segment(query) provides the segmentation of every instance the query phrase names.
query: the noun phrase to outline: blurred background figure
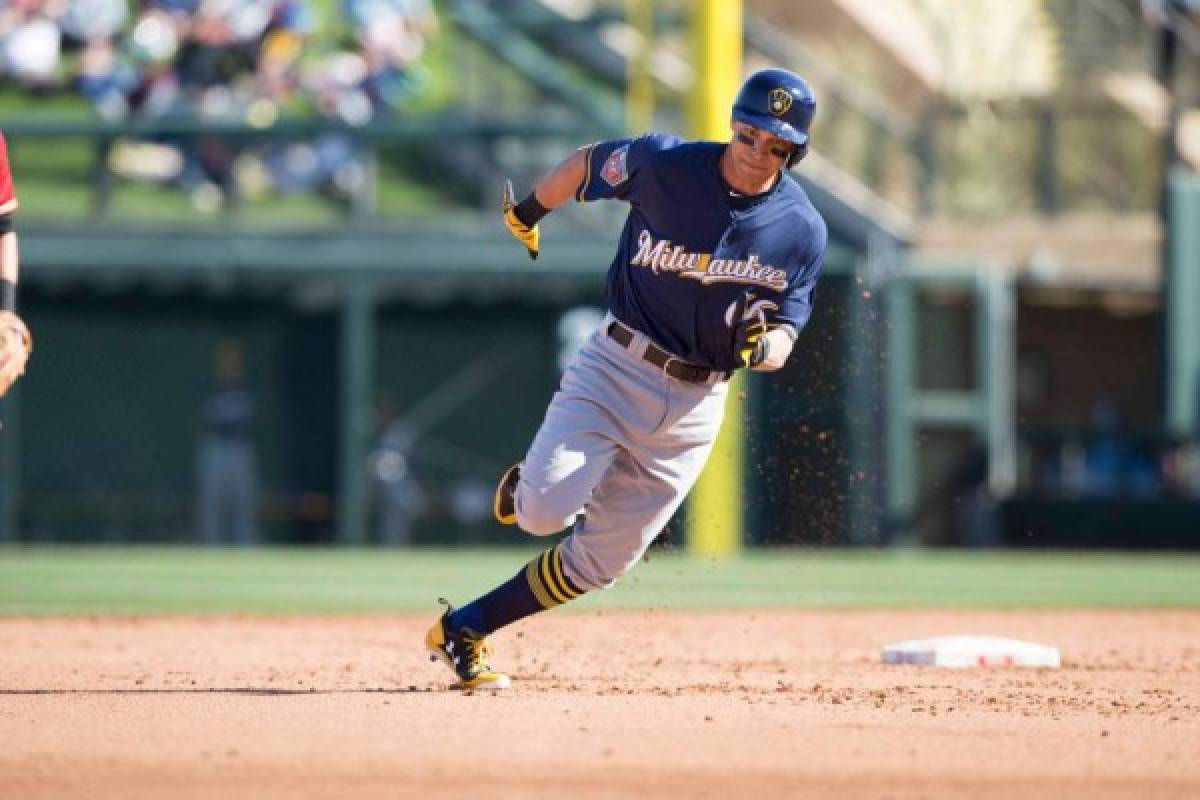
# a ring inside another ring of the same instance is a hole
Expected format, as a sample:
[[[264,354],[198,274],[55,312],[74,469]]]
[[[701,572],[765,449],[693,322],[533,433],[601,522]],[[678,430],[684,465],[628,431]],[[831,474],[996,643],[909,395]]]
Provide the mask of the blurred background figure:
[[[256,456],[253,436],[254,398],[245,381],[243,352],[240,343],[232,338],[218,342],[214,352],[214,386],[203,406],[197,456],[197,540],[206,545],[231,544],[246,546],[258,544],[257,524],[258,484]]]
[[[261,152],[262,165],[274,191],[284,195],[318,192],[342,200],[352,196],[361,189],[366,178],[362,146],[346,133],[338,131],[324,131],[304,140],[268,142]],[[321,117],[351,126],[366,125],[373,116],[372,102],[364,86],[367,79],[366,63],[357,53],[337,52],[308,62],[299,68],[299,87],[313,104],[315,113]]]
[[[128,12],[125,0],[67,0],[60,23],[65,50],[78,52],[75,70],[76,80],[80,93],[88,97],[102,95],[115,79],[120,67],[117,48],[119,37],[128,20]]]
[[[1101,397],[1093,404],[1092,417],[1092,428],[1085,452],[1083,490],[1086,495],[1099,497],[1116,496],[1122,493],[1130,458],[1129,446],[1121,434],[1119,416],[1115,405],[1110,399]]]
[[[448,505],[450,517],[456,524],[464,528],[474,528],[486,523],[490,523],[492,518],[492,504],[494,487],[476,475],[464,475],[451,485]]]
[[[988,478],[989,451],[985,440],[976,434],[950,463],[942,479],[928,491],[911,519],[897,522],[895,531],[920,531],[922,544],[934,546],[990,547],[1002,544],[998,515],[999,500],[990,489]]]
[[[559,348],[557,358],[557,364],[560,371],[564,371],[577,352],[600,326],[604,318],[604,309],[592,306],[580,306],[566,310],[559,319],[558,326]]]
[[[48,91],[53,89],[62,52],[62,35],[58,22],[64,10],[63,0],[11,0],[0,5],[0,51],[4,73],[21,86],[32,91]]]
[[[951,507],[950,521],[952,526],[951,535],[957,535],[959,544],[970,547],[989,547],[1003,544],[999,529],[998,510],[999,500],[991,491],[988,478],[988,448],[985,440],[976,436],[955,465],[947,482],[948,499]]]
[[[394,110],[402,106],[407,98],[420,88],[425,78],[419,63],[429,37],[437,31],[437,18],[429,0],[345,0],[345,13],[367,67],[365,86],[376,111]]]
[[[414,475],[411,466],[410,452],[414,443],[412,433],[401,420],[388,417],[385,409],[381,414],[382,428],[369,461],[370,480],[375,502],[378,543],[390,547],[412,545],[413,523],[425,513],[429,504],[427,495]]]
[[[1200,438],[1194,438],[1181,443],[1166,455],[1164,468],[1170,487],[1175,495],[1185,499],[1200,500]]]

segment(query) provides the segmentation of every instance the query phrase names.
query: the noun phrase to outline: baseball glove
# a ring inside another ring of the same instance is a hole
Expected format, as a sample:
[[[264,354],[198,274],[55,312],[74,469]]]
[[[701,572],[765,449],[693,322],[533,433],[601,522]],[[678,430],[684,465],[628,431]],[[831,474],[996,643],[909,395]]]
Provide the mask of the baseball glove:
[[[32,351],[32,339],[26,324],[12,311],[0,311],[0,398],[4,395],[15,381],[24,373],[27,361]]]
[[[755,299],[751,292],[744,292],[737,300],[731,315],[733,341],[732,346],[736,358],[743,367],[752,368],[762,364],[767,358],[769,346],[765,334],[769,331],[764,311],[761,305],[747,316],[747,309]]]
[[[506,181],[503,200],[503,215],[505,223],[511,234],[525,246],[532,260],[538,258],[540,234],[537,225],[529,226],[516,215],[516,201],[511,181]]]

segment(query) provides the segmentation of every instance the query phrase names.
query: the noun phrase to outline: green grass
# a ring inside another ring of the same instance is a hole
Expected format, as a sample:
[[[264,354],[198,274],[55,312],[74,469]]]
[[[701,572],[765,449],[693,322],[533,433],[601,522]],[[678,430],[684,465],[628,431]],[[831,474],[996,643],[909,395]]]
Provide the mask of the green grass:
[[[673,553],[653,555],[610,591],[592,594],[572,606],[580,608],[727,608],[750,607],[856,608],[1200,607],[1200,557],[1193,555],[1066,554],[903,550],[878,552],[785,550],[752,553],[736,561],[714,562]],[[535,550],[416,550],[410,551],[269,549],[246,551],[145,548],[0,548],[0,614],[203,613],[236,612],[372,612],[432,610],[439,595],[461,603],[511,576]]]

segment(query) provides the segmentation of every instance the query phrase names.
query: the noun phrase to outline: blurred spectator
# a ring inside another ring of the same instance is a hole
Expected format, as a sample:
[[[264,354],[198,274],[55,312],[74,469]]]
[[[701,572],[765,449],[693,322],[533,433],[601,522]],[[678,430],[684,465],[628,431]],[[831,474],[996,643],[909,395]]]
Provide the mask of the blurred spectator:
[[[379,543],[388,546],[406,546],[412,544],[412,529],[414,521],[426,512],[428,504],[427,496],[411,472],[409,452],[414,440],[411,433],[400,420],[386,422],[370,457],[369,468],[373,493],[375,500]]]
[[[989,483],[989,453],[986,441],[977,436],[956,464],[948,480],[951,504],[961,543],[966,546],[975,547],[998,546],[1001,542],[998,518],[998,503]]]
[[[300,61],[305,45],[318,28],[314,9],[307,0],[281,0],[274,3],[268,23],[257,49],[254,79],[256,85],[254,90],[260,100],[269,103],[273,114],[290,104],[300,88]],[[260,117],[252,122],[263,123],[269,120]]]
[[[187,24],[187,33],[177,59],[177,67],[182,85],[188,90],[200,92],[197,105],[202,108],[207,104],[223,106],[230,84],[241,74],[253,71],[253,59],[256,43],[265,32],[270,18],[270,10],[268,0],[199,0]],[[206,97],[202,92],[210,89],[218,92],[211,98]]]
[[[1197,375],[1196,402],[1194,426],[1192,435],[1174,443],[1163,456],[1163,472],[1170,490],[1176,495],[1187,499],[1200,500],[1200,375]]]
[[[76,79],[80,92],[86,97],[93,98],[104,93],[114,80],[120,67],[117,49],[117,39],[129,18],[125,0],[66,0],[66,7],[59,22],[65,49],[80,51],[76,68]]]
[[[130,62],[127,75],[113,84],[112,89],[122,95],[107,106],[111,112],[106,116],[117,116],[130,112],[153,117],[165,115],[177,109],[181,102],[181,87],[174,61],[179,49],[179,22],[166,11],[151,9],[143,13],[134,26],[127,44],[127,50]]]
[[[203,407],[197,457],[197,538],[204,545],[215,545],[230,542],[243,547],[258,543],[256,516],[258,498],[256,457],[253,436],[254,398],[245,383],[243,353],[237,340],[228,339],[220,342],[214,352],[214,386]]]
[[[1200,437],[1183,442],[1168,452],[1164,458],[1164,470],[1175,493],[1185,498],[1200,500]]]
[[[450,516],[459,527],[468,528],[491,522],[494,487],[477,476],[467,475],[455,481],[450,490],[449,503]]]
[[[65,0],[65,7],[59,22],[64,38],[69,46],[82,47],[95,43],[104,43],[111,44],[123,29],[128,19],[127,0]]]
[[[1085,492],[1086,482],[1086,458],[1087,452],[1084,445],[1078,438],[1071,436],[1063,441],[1057,455],[1057,475],[1048,476],[1047,484],[1059,492],[1071,496],[1081,495]]]
[[[1129,456],[1127,444],[1120,434],[1119,419],[1115,405],[1106,398],[1100,398],[1093,403],[1091,437],[1086,447],[1082,490],[1085,495],[1095,497],[1114,496],[1120,493]]]
[[[1144,21],[1152,28],[1168,30],[1183,25],[1194,25],[1200,22],[1200,0],[1141,0],[1140,4]]]
[[[62,50],[62,36],[58,22],[64,10],[64,0],[9,0],[0,6],[0,48],[4,73],[25,88],[36,91],[54,89]]]
[[[438,25],[434,10],[429,0],[345,0],[345,13],[366,64],[367,72],[364,85],[376,111],[397,109],[425,81],[418,62],[424,52],[427,40],[437,31]]]
[[[369,122],[373,114],[371,100],[364,87],[367,76],[367,63],[359,53],[336,52],[310,64],[302,79],[304,89],[313,99],[317,113],[323,116],[357,126]]]
[[[989,453],[987,443],[982,437],[976,435],[951,465],[944,479],[923,499],[910,522],[900,527],[921,528],[925,533],[923,543],[936,546],[960,545],[974,547],[996,546],[1002,544],[998,516],[998,502],[989,485]]]
[[[1153,444],[1134,441],[1122,428],[1115,404],[1109,398],[1099,398],[1093,405],[1091,437],[1087,445],[1084,460],[1083,493],[1090,497],[1152,497],[1161,491],[1158,460]]]

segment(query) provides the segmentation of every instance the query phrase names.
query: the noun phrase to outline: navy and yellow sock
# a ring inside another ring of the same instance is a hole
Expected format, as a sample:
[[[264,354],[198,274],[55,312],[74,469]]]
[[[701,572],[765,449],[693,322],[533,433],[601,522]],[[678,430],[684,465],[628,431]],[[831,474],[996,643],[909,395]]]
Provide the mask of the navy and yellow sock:
[[[484,636],[529,615],[563,604],[584,594],[585,590],[579,589],[563,570],[559,543],[536,557],[512,578],[485,595],[452,612],[449,623],[456,628],[466,627]]]
[[[529,585],[535,596],[541,604],[544,610],[566,603],[582,595],[584,591],[576,586],[565,573],[562,564],[561,543],[544,552],[529,562],[524,571]]]

